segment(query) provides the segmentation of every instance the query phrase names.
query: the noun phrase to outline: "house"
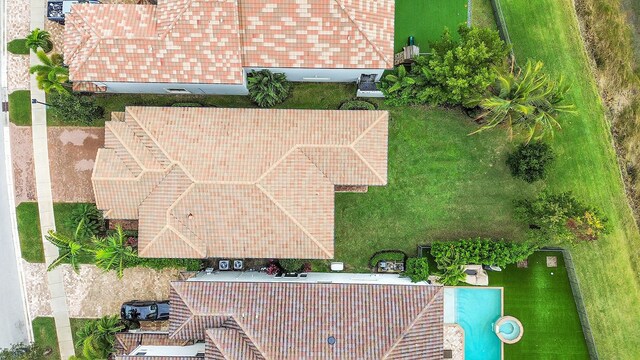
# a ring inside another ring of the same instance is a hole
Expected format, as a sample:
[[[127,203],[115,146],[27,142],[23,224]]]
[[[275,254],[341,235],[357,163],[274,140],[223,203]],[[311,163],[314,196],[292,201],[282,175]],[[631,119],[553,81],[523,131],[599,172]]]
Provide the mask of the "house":
[[[99,149],[92,175],[92,181],[97,205],[108,219],[139,220],[138,237],[138,252],[141,257],[180,258],[229,257],[244,258],[334,258],[334,191],[360,191],[369,186],[381,186],[387,184],[388,111],[299,110],[155,107],[127,107],[124,113],[113,113],[112,120],[105,123],[105,148]]]
[[[171,311],[168,333],[121,333],[116,336],[116,360],[131,360],[256,359],[428,359],[442,359],[444,344],[444,287],[424,284],[413,284],[409,280],[392,275],[308,273],[308,279],[292,281],[279,280],[260,273],[254,274],[258,279],[234,281],[212,277],[195,278],[185,281],[172,282],[170,291]]]
[[[227,0],[158,0],[158,5],[108,4],[75,4],[66,16],[64,43],[64,58],[69,67],[70,78],[76,91],[139,93],[247,94],[246,79],[248,72],[255,69],[265,69],[286,74],[290,81],[356,82],[362,74],[369,78],[379,79],[385,69],[394,68],[394,0],[301,0],[297,1]]]

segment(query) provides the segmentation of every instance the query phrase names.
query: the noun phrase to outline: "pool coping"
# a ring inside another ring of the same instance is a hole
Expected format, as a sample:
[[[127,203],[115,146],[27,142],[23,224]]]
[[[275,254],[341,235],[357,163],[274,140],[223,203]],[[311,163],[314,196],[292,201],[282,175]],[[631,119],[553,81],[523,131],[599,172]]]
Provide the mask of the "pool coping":
[[[481,289],[495,289],[500,290],[500,300],[501,298],[500,315],[502,317],[504,317],[504,287],[486,286],[470,286],[466,285],[464,286],[443,286],[444,289],[449,288],[455,289],[458,288]],[[501,360],[504,360],[504,342],[500,341],[500,346],[501,354],[500,356]]]

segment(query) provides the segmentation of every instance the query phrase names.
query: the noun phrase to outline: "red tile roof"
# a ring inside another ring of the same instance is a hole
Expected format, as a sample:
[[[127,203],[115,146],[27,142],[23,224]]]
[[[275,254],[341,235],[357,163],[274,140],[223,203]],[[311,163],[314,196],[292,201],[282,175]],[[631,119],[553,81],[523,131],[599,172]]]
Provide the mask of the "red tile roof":
[[[215,84],[243,84],[243,67],[344,68],[393,68],[394,8],[393,0],[186,0],[159,0],[157,5],[95,4],[75,4],[66,18],[64,53],[72,81],[192,83]]]
[[[174,339],[206,339],[206,359],[441,359],[443,350],[443,287],[413,285],[290,283],[265,283],[188,281],[171,283],[171,300],[170,337]],[[330,336],[335,338],[335,345],[327,343]]]
[[[384,111],[273,110],[257,109],[127,107],[126,113],[114,113],[113,120],[105,124],[105,149],[99,150],[92,178],[98,208],[105,210],[105,217],[113,219],[139,219],[139,255],[146,257],[190,257],[329,258],[333,258],[334,202],[334,185],[385,185],[387,181],[387,155],[388,113]]]

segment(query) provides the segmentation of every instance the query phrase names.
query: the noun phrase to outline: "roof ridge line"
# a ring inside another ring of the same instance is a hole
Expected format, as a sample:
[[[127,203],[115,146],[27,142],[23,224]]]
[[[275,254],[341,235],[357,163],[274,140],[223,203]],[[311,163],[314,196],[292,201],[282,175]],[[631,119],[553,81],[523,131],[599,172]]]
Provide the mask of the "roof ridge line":
[[[369,37],[364,31],[356,20],[349,13],[346,6],[342,0],[334,0],[352,23],[365,39],[375,50],[387,65],[391,64],[391,67],[393,67],[393,60],[388,59],[379,48]]]
[[[161,153],[170,161],[172,161],[171,157],[167,153],[158,142],[151,134],[148,128],[143,125],[138,118],[133,112],[129,111],[129,108],[137,108],[142,106],[135,106],[131,107],[125,107],[124,111],[123,120],[122,122],[126,123],[127,113],[133,120],[143,131],[148,137],[156,146]],[[194,178],[190,174],[186,174],[191,178]],[[183,169],[184,172],[184,167],[180,164]]]
[[[356,138],[349,146],[354,146],[367,134],[381,121],[382,121],[386,114],[388,119],[388,111],[384,110],[374,110],[375,112],[379,112],[382,114],[374,121],[363,131]]]
[[[158,31],[158,23],[157,4],[155,9],[156,13],[156,33],[159,39],[164,40],[172,31],[178,21],[182,16],[186,10],[192,6],[193,0],[187,0],[183,8],[177,12],[175,16],[171,22],[166,28],[166,30],[162,32]]]
[[[261,181],[281,163],[292,153],[296,150],[297,150],[299,145],[297,144],[291,147],[282,157],[275,162],[261,175],[255,180],[254,184],[258,184]]]
[[[107,127],[108,126],[111,131],[112,134],[120,143],[131,156],[141,169],[141,173],[146,170],[151,170],[144,166],[143,166],[142,162],[138,159],[130,148],[124,141],[122,137],[115,131],[110,122],[109,123],[105,123],[105,127]],[[122,160],[118,155],[118,157],[122,162]],[[126,123],[123,122],[126,127]]]
[[[387,182],[371,165],[354,147],[351,147],[351,149],[361,160],[378,179],[383,183],[387,183]]]
[[[406,334],[407,334],[430,307],[435,300],[438,296],[440,292],[443,292],[444,287],[440,287],[432,297],[408,326],[402,332],[397,339],[389,349],[382,357],[381,360],[386,360],[397,347]]]
[[[256,349],[258,353],[256,354],[255,353],[257,352],[252,350],[253,351],[256,356],[257,354],[258,355],[264,359],[266,359],[265,353],[258,345],[258,344],[255,339],[251,336],[249,334],[241,322],[237,320],[235,316],[232,313],[229,318],[235,322],[242,330],[241,336],[242,338],[242,334],[250,340],[250,341]]]
[[[260,183],[256,183],[256,187],[262,191],[285,215],[293,221],[295,225],[299,227],[324,253],[331,257],[333,256],[312,234],[298,221],[268,192],[266,190]]]

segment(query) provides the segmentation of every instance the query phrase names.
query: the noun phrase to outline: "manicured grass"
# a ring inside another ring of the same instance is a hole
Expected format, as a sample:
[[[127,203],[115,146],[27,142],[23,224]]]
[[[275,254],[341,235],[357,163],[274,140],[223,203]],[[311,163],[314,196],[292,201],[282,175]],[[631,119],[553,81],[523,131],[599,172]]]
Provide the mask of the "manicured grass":
[[[26,45],[26,39],[15,39],[7,43],[7,51],[8,51],[13,54],[20,55],[28,55],[30,51],[30,50]]]
[[[395,22],[394,47],[396,52],[401,51],[403,47],[407,45],[408,36],[414,36],[415,40],[415,45],[419,46],[422,52],[429,52],[430,48],[429,43],[439,39],[445,27],[449,28],[454,35],[459,25],[467,22],[468,16],[467,0],[396,0],[395,5]]]
[[[92,96],[96,103],[105,109],[104,118],[94,122],[89,126],[104,126],[104,121],[110,119],[112,111],[124,111],[125,106],[170,106],[176,103],[198,103],[204,106],[227,107],[256,107],[247,96],[173,95],[139,94],[100,94]],[[354,84],[329,84],[307,83],[294,83],[292,95],[283,103],[275,108],[286,108],[337,109],[343,101],[355,97],[356,90]],[[86,125],[88,124],[73,124],[57,118],[49,111],[46,118],[50,126]]]
[[[503,9],[518,62],[523,62],[528,58],[538,59],[545,62],[547,70],[554,74],[561,74],[574,85],[569,96],[577,106],[578,114],[561,120],[565,129],[551,142],[558,155],[558,161],[548,180],[549,188],[554,191],[571,190],[579,197],[601,208],[608,215],[611,226],[611,233],[596,242],[577,246],[572,250],[587,309],[600,357],[604,359],[636,359],[640,348],[640,291],[638,279],[640,271],[640,236],[625,195],[610,133],[610,128],[604,116],[604,111],[589,69],[573,6],[573,0],[540,0],[536,1],[502,0]]]
[[[524,329],[524,337],[516,344],[504,346],[505,359],[533,360],[546,359],[589,359],[589,355],[566,270],[563,257],[561,252],[553,252],[539,251],[530,256],[528,260],[528,268],[518,268],[514,265],[509,266],[501,272],[489,272],[490,286],[504,287],[504,314],[514,316],[522,322]],[[558,268],[546,268],[546,256],[556,256],[558,260]]]
[[[466,136],[477,127],[472,120],[459,112],[416,107],[403,109],[391,108],[391,120],[389,128],[389,158],[388,185],[384,187],[370,187],[367,194],[349,193],[337,193],[335,204],[335,256],[338,261],[344,261],[351,271],[367,271],[367,261],[374,252],[383,249],[400,249],[411,255],[416,253],[416,246],[435,240],[445,240],[481,236],[498,238],[517,239],[523,236],[523,228],[513,220],[513,200],[531,193],[537,187],[512,178],[504,162],[506,154],[513,144],[508,143],[503,132],[486,133],[481,136]]]
[[[60,355],[55,326],[55,320],[51,317],[38,317],[33,320],[32,324],[34,335],[34,342],[43,348],[51,350],[51,354],[46,358],[54,360],[60,360]]]
[[[494,16],[493,11],[490,0],[472,0],[472,4],[471,19],[472,26],[482,27],[486,27],[494,29],[497,29],[497,25]]]
[[[8,96],[9,108],[9,118],[11,122],[17,125],[26,126],[31,126],[31,100],[30,91],[26,90],[18,90],[13,92]]]
[[[34,202],[22,202],[16,209],[16,213],[19,237],[22,256],[26,261],[33,263],[40,263],[44,262],[44,253],[41,235],[40,226],[38,207],[38,204]]]

